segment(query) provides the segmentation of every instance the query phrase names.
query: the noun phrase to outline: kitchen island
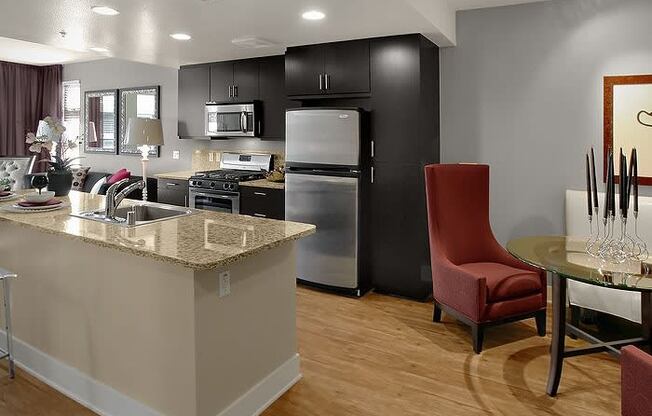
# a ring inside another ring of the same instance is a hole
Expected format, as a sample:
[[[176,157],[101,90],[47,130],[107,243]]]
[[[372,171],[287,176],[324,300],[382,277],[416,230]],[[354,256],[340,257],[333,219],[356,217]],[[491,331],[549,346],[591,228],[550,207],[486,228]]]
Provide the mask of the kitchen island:
[[[97,412],[105,415],[242,416],[257,414],[300,379],[296,334],[295,297],[296,258],[293,242],[316,231],[311,225],[203,211],[134,228],[71,217],[69,213],[102,209],[105,197],[73,192],[66,198],[72,206],[58,211],[23,214],[0,209],[0,264],[20,275],[11,288],[16,361],[25,370]]]

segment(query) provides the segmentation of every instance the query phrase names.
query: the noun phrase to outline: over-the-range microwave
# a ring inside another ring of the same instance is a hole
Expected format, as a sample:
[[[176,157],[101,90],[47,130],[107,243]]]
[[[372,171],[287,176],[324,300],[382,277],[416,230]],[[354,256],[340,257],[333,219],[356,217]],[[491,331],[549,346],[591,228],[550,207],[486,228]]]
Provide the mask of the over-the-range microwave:
[[[221,103],[207,102],[205,106],[205,135],[211,137],[257,137],[261,131],[260,120],[260,105],[258,102],[240,103]]]

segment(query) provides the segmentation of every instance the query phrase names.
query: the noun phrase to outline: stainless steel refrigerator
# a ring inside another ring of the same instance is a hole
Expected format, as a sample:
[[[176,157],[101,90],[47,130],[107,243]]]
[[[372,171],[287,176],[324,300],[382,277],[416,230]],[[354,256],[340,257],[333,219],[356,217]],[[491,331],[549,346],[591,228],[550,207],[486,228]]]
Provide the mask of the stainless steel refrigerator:
[[[358,109],[338,108],[305,108],[286,111],[286,173],[285,196],[286,220],[314,224],[317,228],[316,234],[297,242],[297,262],[298,280],[327,288],[337,289],[357,295],[361,295],[359,273],[360,252],[359,248],[360,220],[359,210],[360,176],[361,113]]]

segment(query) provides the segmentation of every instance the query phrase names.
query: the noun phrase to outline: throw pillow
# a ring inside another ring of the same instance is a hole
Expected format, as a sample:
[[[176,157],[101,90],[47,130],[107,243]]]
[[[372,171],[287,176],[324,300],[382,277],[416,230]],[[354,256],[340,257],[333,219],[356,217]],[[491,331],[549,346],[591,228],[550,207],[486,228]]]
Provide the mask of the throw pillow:
[[[129,179],[131,176],[131,172],[126,169],[121,169],[109,177],[109,179],[105,182],[108,184],[113,184],[121,180],[125,179]]]
[[[78,191],[82,191],[88,173],[91,168],[89,167],[81,167],[72,170],[73,175],[72,190]]]
[[[95,183],[90,192],[91,195],[95,195],[99,194],[99,191],[103,184],[104,185],[106,183],[107,179],[105,176],[104,178],[102,178]]]

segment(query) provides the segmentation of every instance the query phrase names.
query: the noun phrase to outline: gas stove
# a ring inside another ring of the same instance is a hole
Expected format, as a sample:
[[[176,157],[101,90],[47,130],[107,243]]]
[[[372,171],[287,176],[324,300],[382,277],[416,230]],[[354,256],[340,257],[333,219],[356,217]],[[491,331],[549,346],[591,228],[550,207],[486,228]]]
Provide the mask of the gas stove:
[[[216,170],[198,172],[194,175],[190,177],[189,186],[197,190],[210,191],[217,191],[238,192],[240,182],[255,180],[264,178],[264,172],[269,171],[272,166],[272,159],[271,155],[261,154],[254,154],[234,153],[224,152],[220,164],[220,169]]]
[[[264,178],[264,173],[261,171],[252,171],[230,170],[227,169],[223,170],[219,170],[199,172],[192,176],[191,177],[189,183],[190,187],[213,190],[237,191],[239,188],[239,183],[242,182],[260,179]]]

